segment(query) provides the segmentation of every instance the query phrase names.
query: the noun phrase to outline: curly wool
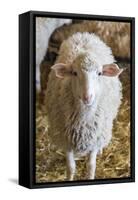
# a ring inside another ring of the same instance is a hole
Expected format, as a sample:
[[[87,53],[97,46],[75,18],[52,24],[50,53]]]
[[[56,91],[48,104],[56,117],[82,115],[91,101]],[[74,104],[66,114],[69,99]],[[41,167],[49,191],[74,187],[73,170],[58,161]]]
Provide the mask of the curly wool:
[[[67,63],[72,63],[79,54],[88,52],[88,53],[92,55],[93,60],[94,60],[100,65],[110,64],[114,62],[115,61],[111,50],[99,37],[94,34],[90,34],[86,32],[84,33],[79,33],[79,32],[70,37],[61,44],[61,47],[59,51],[59,55],[56,61],[56,63],[62,62]]]
[[[49,134],[52,140],[57,146],[65,151],[70,148],[74,150],[75,153],[81,156],[86,154],[90,151],[96,149],[100,151],[109,144],[112,134],[113,121],[116,117],[121,100],[122,93],[121,92],[121,84],[118,77],[109,78],[104,76],[100,77],[101,92],[95,101],[95,106],[87,106],[82,103],[78,102],[74,97],[72,93],[71,86],[71,82],[70,78],[60,79],[56,78],[55,73],[51,70],[49,77],[46,93],[45,103],[48,117],[49,127]],[[56,63],[71,63],[79,56],[81,57],[76,61],[80,62],[80,67],[85,65],[81,65],[82,62],[85,62],[86,66],[90,66],[89,63],[90,60],[99,64],[100,65],[95,65],[100,67],[105,64],[109,64],[114,62],[114,57],[113,57],[111,49],[96,36],[94,34],[84,33],[75,34],[67,40],[63,42],[60,49],[59,56],[57,59]],[[82,59],[84,54],[87,55],[85,60]]]

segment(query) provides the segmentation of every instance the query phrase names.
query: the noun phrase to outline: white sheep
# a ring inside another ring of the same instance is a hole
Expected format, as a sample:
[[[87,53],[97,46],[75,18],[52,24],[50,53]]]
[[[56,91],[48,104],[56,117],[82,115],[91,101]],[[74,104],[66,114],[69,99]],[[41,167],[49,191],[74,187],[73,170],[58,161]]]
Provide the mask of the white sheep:
[[[59,27],[63,25],[63,24],[67,24],[71,22],[73,20],[69,19],[65,19],[53,18],[40,17],[36,17],[36,84],[38,91],[40,88],[40,64],[44,57],[46,53],[48,46],[48,42],[51,35],[54,30]]]
[[[108,145],[111,139],[113,122],[117,114],[121,101],[122,94],[121,89],[122,88],[118,76],[122,71],[114,62],[115,62],[111,49],[94,34],[86,33],[76,33],[62,43],[57,60],[50,73],[46,92],[45,103],[49,126],[49,134],[53,142],[66,153],[67,167],[67,179],[72,181],[75,173],[75,164],[74,155],[83,156],[88,155],[88,179],[95,179],[96,159],[98,153],[103,151],[101,150]]]

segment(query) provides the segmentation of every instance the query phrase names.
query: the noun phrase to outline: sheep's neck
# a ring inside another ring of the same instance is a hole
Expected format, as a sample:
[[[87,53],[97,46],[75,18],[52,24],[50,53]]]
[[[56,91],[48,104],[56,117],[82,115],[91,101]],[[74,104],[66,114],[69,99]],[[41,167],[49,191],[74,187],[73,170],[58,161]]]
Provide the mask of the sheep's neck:
[[[92,121],[93,117],[94,117],[96,110],[97,105],[96,107],[96,105],[92,106],[94,105],[89,106],[85,105],[82,103],[79,102],[81,101],[76,101],[75,100],[74,105],[72,109],[72,119],[75,123],[75,121],[77,122],[81,121],[80,122],[88,121]]]

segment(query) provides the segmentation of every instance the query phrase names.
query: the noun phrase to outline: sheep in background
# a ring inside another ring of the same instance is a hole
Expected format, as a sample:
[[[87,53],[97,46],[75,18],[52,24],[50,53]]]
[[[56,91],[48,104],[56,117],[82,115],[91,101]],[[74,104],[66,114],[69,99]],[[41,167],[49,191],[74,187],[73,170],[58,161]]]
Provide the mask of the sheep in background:
[[[111,49],[94,34],[84,33],[77,33],[63,42],[60,48],[59,55],[49,75],[48,83],[46,93],[45,102],[45,106],[48,119],[49,129],[49,135],[53,142],[66,153],[67,167],[67,180],[73,180],[75,173],[75,163],[74,156],[88,156],[88,179],[95,179],[96,160],[97,154],[103,150],[110,142],[112,135],[112,131],[113,121],[116,117],[121,101],[122,93],[121,84],[117,76],[123,71],[114,63],[115,61]]]
[[[124,22],[99,21],[95,20],[81,20],[83,21],[75,24],[71,24],[67,26],[61,27],[55,31],[55,32],[52,39],[56,42],[60,43],[60,44],[69,37],[78,32],[82,32],[81,33],[85,32],[94,33],[102,39],[105,43],[111,47],[113,52],[114,56],[124,58],[130,58],[130,23]]]
[[[71,22],[73,20],[69,19],[66,19],[52,18],[36,17],[36,84],[38,91],[40,88],[40,64],[44,57],[46,53],[48,46],[48,42],[51,35],[54,30],[59,27],[63,25],[63,24],[67,24]]]

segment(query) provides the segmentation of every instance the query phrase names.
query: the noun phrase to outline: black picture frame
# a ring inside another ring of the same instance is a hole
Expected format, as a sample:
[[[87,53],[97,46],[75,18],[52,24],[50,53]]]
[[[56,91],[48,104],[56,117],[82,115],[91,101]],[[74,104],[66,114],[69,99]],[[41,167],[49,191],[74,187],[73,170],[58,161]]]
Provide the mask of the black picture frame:
[[[98,15],[75,14],[69,13],[40,12],[40,11],[30,11],[19,15],[19,184],[28,188],[43,188],[48,187],[71,186],[86,185],[101,184],[133,182],[135,181],[135,18],[131,17],[106,16]],[[35,98],[36,94],[35,81],[35,35],[35,16],[48,17],[62,18],[81,19],[90,19],[111,21],[124,22],[129,22],[131,25],[131,64],[132,68],[131,73],[131,176],[126,178],[117,178],[96,180],[76,181],[53,182],[45,183],[35,183]]]

